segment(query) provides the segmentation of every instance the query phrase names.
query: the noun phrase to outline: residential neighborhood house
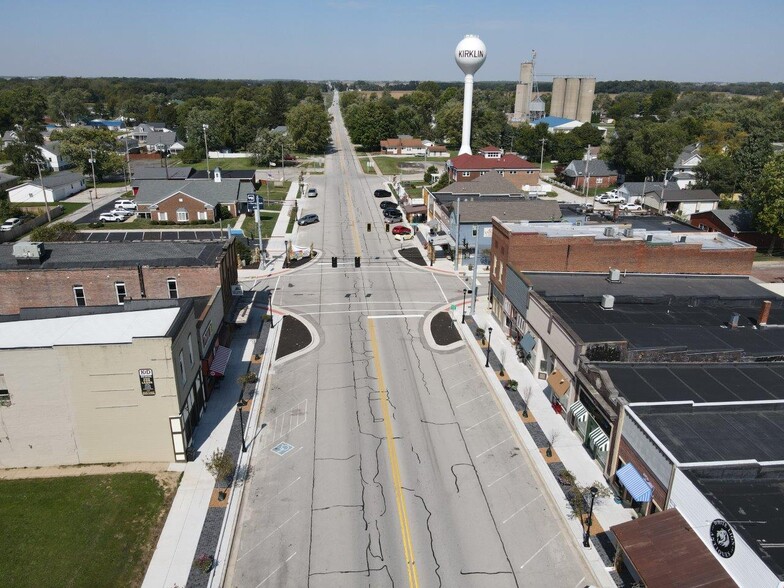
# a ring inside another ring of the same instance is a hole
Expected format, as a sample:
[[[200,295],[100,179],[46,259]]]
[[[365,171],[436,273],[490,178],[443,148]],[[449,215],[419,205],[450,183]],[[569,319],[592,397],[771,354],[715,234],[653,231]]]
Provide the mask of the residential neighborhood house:
[[[572,160],[561,173],[562,181],[573,188],[583,188],[587,185],[589,189],[594,188],[604,188],[617,184],[618,172],[610,168],[605,161],[598,159],[591,159],[587,162],[583,159],[578,160]]]
[[[10,201],[17,204],[55,202],[64,199],[85,189],[85,183],[84,176],[78,173],[69,171],[61,171],[43,177],[43,189],[39,177],[28,181],[7,190]]]

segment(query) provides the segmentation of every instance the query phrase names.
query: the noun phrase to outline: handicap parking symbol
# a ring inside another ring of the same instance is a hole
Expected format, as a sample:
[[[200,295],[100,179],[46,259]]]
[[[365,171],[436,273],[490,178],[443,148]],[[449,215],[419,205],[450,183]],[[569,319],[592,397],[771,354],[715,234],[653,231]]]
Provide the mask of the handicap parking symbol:
[[[290,444],[285,442],[281,442],[272,448],[273,452],[280,456],[282,456],[291,451],[295,447]]]

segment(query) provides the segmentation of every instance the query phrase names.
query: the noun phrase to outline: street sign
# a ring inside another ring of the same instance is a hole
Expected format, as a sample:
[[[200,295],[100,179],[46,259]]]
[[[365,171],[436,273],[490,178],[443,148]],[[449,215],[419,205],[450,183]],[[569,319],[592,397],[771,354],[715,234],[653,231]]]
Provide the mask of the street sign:
[[[248,212],[251,212],[255,210],[256,206],[257,199],[257,195],[254,193],[249,193],[246,195],[247,199],[247,208]]]
[[[454,304],[453,303],[450,307],[451,312],[452,311],[455,311],[457,308],[458,307]]]

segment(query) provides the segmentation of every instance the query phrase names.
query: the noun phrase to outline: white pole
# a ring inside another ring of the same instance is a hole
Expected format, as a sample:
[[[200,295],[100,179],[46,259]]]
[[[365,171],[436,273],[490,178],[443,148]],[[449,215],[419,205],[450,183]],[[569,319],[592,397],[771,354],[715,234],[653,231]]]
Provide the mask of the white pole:
[[[93,186],[94,197],[97,201],[97,188],[94,167],[95,157],[96,151],[92,149],[89,150],[91,156],[90,160],[92,172]],[[91,208],[94,213],[94,203],[92,198],[91,200]]]
[[[460,235],[460,198],[457,198],[456,205],[457,231],[455,238],[454,265],[454,271],[458,271],[459,266],[458,261],[459,259],[460,243],[459,239]]]
[[[464,97],[463,114],[462,137],[462,143],[458,155],[467,154],[471,155],[472,151],[470,145],[472,118],[473,76],[472,74],[466,74],[464,84]]]
[[[471,310],[471,316],[475,315],[476,302],[477,296],[477,279],[478,259],[479,225],[474,225],[475,234],[475,244],[473,264],[472,287]]]
[[[34,162],[38,169],[39,175],[39,179],[43,193],[43,195],[47,217],[47,221],[51,224],[51,218],[50,211],[46,194],[46,189],[43,182],[42,174],[42,170],[43,162],[36,161]]]
[[[205,144],[206,162],[208,180],[210,178],[209,157],[208,145],[207,138],[207,131],[210,125],[204,124],[201,126],[203,127],[204,141]]]

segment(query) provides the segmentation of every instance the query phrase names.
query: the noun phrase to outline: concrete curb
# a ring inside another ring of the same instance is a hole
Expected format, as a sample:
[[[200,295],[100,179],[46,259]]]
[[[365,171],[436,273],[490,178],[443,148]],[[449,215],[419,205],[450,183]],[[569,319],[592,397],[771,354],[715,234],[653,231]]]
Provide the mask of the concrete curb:
[[[497,378],[492,368],[484,368],[485,359],[484,352],[476,342],[468,324],[460,324],[459,327],[468,346],[471,350],[476,360],[480,362],[482,372],[490,385],[499,403],[503,408],[507,419],[511,422],[518,437],[523,443],[530,459],[536,469],[537,476],[546,491],[546,495],[550,502],[561,515],[561,522],[567,527],[575,541],[574,547],[582,556],[587,565],[591,568],[600,584],[609,588],[615,588],[616,585],[595,549],[585,549],[580,547],[583,535],[583,530],[581,525],[577,520],[569,518],[569,507],[558,484],[530,434],[519,417],[512,403]]]
[[[233,545],[236,527],[242,504],[246,482],[238,486],[234,486],[229,496],[229,504],[223,522],[215,554],[215,564],[208,581],[208,586],[213,587],[223,586],[229,563],[233,554]],[[260,370],[261,376],[256,384],[255,396],[245,435],[246,439],[250,438],[249,452],[241,453],[237,465],[237,471],[248,468],[256,447],[255,441],[258,431],[258,425],[270,375],[272,370],[274,352],[278,345],[280,334],[280,328],[272,336],[268,336],[264,354],[264,361]]]

